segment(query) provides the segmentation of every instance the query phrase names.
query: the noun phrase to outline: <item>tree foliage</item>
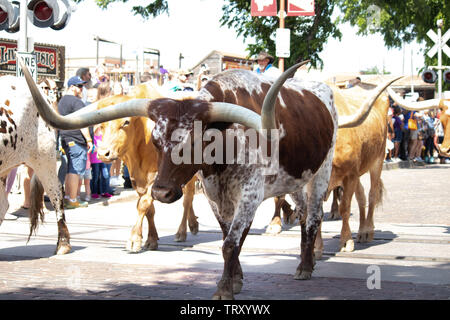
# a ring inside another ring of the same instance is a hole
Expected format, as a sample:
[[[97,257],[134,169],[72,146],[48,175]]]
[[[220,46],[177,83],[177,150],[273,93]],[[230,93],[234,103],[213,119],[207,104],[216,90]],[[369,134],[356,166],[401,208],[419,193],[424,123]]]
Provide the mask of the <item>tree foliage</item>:
[[[329,37],[341,38],[341,33],[335,24],[331,21],[331,17],[334,7],[334,1],[330,0],[315,0],[315,11],[316,15],[311,17],[285,17],[285,28],[291,29],[290,54],[290,58],[285,59],[286,68],[296,62],[296,61],[310,59],[313,66],[323,67],[323,63],[319,55],[323,48]],[[279,18],[271,16],[267,17],[251,17],[251,2],[246,0],[227,0],[225,5],[222,7],[223,13],[221,20],[221,25],[235,29],[238,35],[242,36],[246,39],[251,37],[257,42],[254,44],[249,44],[247,48],[251,57],[263,50],[267,51],[275,57],[276,46],[275,41],[275,31],[279,26]]]
[[[338,27],[339,23],[348,22],[353,26],[357,26],[359,35],[365,35],[378,33],[383,36],[386,46],[390,48],[400,48],[404,42],[408,43],[414,40],[425,44],[424,54],[426,65],[437,65],[437,56],[430,59],[425,53],[435,44],[426,34],[429,29],[437,30],[436,23],[438,19],[444,19],[443,33],[450,28],[450,2],[445,0],[315,0],[315,17],[285,17],[285,28],[291,29],[291,57],[286,60],[286,67],[293,64],[298,60],[311,59],[312,65],[322,67],[323,63],[319,55],[329,37],[341,39],[342,35]],[[246,39],[252,38],[257,42],[248,46],[249,55],[253,56],[262,50],[266,50],[275,57],[275,31],[279,26],[279,17],[251,17],[251,0],[225,0],[223,7],[223,16],[220,21],[222,25],[236,30],[237,34]],[[168,0],[148,0],[148,6],[133,6],[133,12],[145,18],[155,17],[164,13],[169,14]],[[117,2],[127,3],[129,0],[95,0],[98,6],[105,9],[112,3]],[[333,9],[341,8],[343,16],[339,17],[336,22],[332,22]],[[450,59],[443,54],[443,65],[450,65]],[[84,0],[73,0],[78,3]]]
[[[437,30],[437,20],[443,19],[444,24],[442,29],[443,33],[450,28],[450,2],[446,0],[404,0],[400,1],[392,0],[336,0],[336,4],[340,7],[344,15],[340,19],[340,21],[347,22],[354,26],[358,26],[358,34],[363,35],[378,33],[382,35],[386,46],[390,48],[401,48],[403,43],[409,43],[414,40],[425,44],[424,53],[426,65],[437,65],[437,55],[431,59],[425,54],[435,43],[426,35],[429,29]],[[443,64],[450,65],[450,59],[443,54]]]
[[[152,1],[149,1],[149,4],[145,6],[133,6],[132,9],[135,15],[140,15],[145,18],[156,17],[164,13],[169,14],[169,12],[167,0],[156,0]],[[116,2],[128,3],[128,0],[95,0],[96,4],[103,9],[107,9],[110,4]],[[74,0],[74,2],[79,3],[84,0]]]

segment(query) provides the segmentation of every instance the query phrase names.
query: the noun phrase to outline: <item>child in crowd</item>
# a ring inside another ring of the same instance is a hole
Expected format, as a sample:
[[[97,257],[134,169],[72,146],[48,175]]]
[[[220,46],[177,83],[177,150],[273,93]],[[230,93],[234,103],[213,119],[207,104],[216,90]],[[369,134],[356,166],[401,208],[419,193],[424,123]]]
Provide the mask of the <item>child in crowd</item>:
[[[102,177],[103,175],[102,173],[106,170],[107,166],[97,158],[97,153],[98,143],[102,140],[101,130],[101,126],[96,126],[94,133],[94,138],[93,140],[95,148],[89,155],[92,169],[92,178],[91,182],[92,198],[96,199],[100,197],[109,198],[113,196],[108,192],[109,185],[108,184],[108,180]]]

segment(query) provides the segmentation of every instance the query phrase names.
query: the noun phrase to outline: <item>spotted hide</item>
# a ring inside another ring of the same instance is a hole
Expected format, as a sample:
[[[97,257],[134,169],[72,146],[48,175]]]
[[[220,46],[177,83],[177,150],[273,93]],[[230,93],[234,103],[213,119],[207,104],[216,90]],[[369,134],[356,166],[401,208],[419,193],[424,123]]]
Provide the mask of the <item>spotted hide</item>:
[[[224,240],[222,250],[224,261],[224,270],[213,299],[230,299],[241,290],[243,274],[239,259],[240,250],[252,223],[256,209],[264,199],[289,193],[297,204],[306,203],[307,213],[302,221],[301,262],[295,275],[295,279],[311,279],[313,267],[313,246],[323,214],[321,209],[323,200],[326,194],[331,171],[337,128],[337,114],[334,106],[332,90],[325,83],[305,82],[290,78],[304,62],[290,68],[275,81],[244,70],[231,70],[214,76],[200,92],[198,98],[179,100],[167,98],[153,100],[135,99],[87,114],[59,117],[48,105],[36,88],[26,67],[22,67],[39,112],[47,122],[60,129],[74,129],[129,116],[148,116],[156,123],[151,136],[158,154],[158,172],[152,187],[152,197],[164,203],[172,203],[182,196],[182,188],[198,173],[212,209],[222,229]],[[246,160],[255,157],[264,161],[240,161],[240,153],[226,153],[226,159],[220,157],[227,149],[236,151],[234,140],[245,141],[250,129],[258,131],[257,145],[245,145],[241,150]],[[214,154],[219,159],[211,162],[201,157],[210,145],[204,136],[194,139],[198,128],[201,134],[214,132],[217,142]],[[192,143],[194,149],[188,152],[181,162],[175,157],[180,146],[189,149]],[[227,140],[229,132],[237,135],[231,140]],[[199,144],[200,152],[196,148]]]
[[[263,164],[230,164],[186,164],[174,165],[170,158],[174,145],[171,141],[171,135],[177,129],[183,128],[188,134],[192,133],[194,121],[201,121],[203,131],[213,128],[225,133],[227,129],[249,129],[241,124],[226,122],[214,122],[208,116],[211,112],[211,102],[225,102],[235,104],[260,114],[264,98],[274,81],[243,70],[231,70],[215,76],[200,92],[199,99],[178,101],[169,99],[162,99],[151,102],[148,109],[149,115],[156,123],[152,137],[159,154],[159,169],[152,191],[155,198],[164,202],[174,202],[180,195],[181,186],[198,172],[211,207],[222,229],[224,241],[222,249],[224,260],[224,270],[213,298],[218,299],[229,299],[241,291],[243,275],[239,260],[239,254],[243,243],[252,223],[256,209],[264,199],[283,194],[289,193],[295,201],[301,202],[305,197],[302,187],[307,186],[308,204],[308,215],[302,226],[301,262],[295,275],[295,279],[310,279],[313,268],[313,245],[322,216],[321,205],[327,189],[337,129],[337,117],[333,102],[333,93],[326,84],[315,82],[303,82],[293,79],[288,79],[278,94],[275,105],[275,116],[277,125],[283,133],[279,144],[279,170],[273,174],[265,176]],[[246,156],[252,151],[246,148]],[[224,150],[227,143],[224,139]]]
[[[2,178],[0,184],[0,225],[9,207],[5,186],[5,178],[12,169],[22,164],[31,167],[39,178],[56,212],[58,231],[57,254],[65,254],[71,250],[69,232],[66,225],[64,217],[62,188],[57,177],[56,145],[55,132],[40,117],[25,81],[11,76],[2,76],[0,80],[0,135],[1,139],[0,158],[0,174]],[[37,227],[37,219],[31,217],[44,216],[40,211],[43,200],[43,192],[36,192],[37,180],[33,178],[31,194],[39,199],[31,199],[30,218],[32,222],[30,229],[30,236]]]

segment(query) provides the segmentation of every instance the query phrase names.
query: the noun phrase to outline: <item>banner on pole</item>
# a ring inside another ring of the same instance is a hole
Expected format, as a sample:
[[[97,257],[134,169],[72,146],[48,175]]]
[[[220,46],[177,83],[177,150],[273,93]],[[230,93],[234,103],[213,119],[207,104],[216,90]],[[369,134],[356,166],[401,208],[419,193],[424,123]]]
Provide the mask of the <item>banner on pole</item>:
[[[277,0],[251,0],[251,15],[254,16],[276,16],[277,14]]]
[[[287,3],[287,16],[311,16],[315,15],[315,7],[314,0],[288,0]]]
[[[289,58],[290,56],[290,29],[278,28],[276,31],[276,56],[280,58]]]

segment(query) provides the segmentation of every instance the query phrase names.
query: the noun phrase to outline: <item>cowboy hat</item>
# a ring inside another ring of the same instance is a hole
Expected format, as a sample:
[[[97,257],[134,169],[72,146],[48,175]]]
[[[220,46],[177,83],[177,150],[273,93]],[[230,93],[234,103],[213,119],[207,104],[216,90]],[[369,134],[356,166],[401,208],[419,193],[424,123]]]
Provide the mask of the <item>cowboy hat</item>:
[[[275,58],[266,52],[265,51],[261,51],[255,59],[256,63],[258,60],[262,60],[267,58],[269,59],[269,63],[273,63],[274,59]]]

